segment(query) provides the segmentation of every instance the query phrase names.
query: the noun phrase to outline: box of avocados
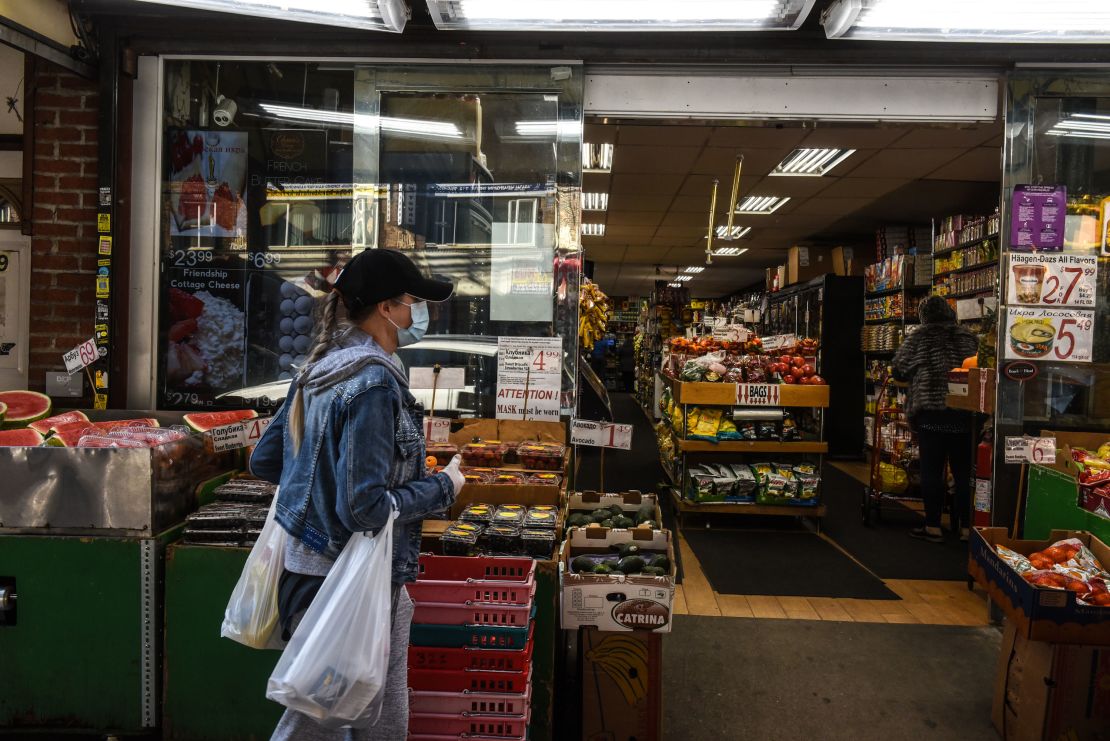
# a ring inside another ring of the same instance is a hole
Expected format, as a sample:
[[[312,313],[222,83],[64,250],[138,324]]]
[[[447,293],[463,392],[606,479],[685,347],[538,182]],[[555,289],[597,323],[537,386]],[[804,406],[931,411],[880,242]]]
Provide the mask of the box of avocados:
[[[600,493],[593,491],[575,492],[569,495],[563,514],[563,520],[567,527],[587,527],[595,523],[604,528],[631,528],[643,525],[649,528],[656,529],[662,526],[661,512],[658,503],[658,497],[652,493],[644,494],[636,490],[617,493]]]
[[[603,631],[644,631],[667,633],[671,631],[672,607],[675,589],[675,574],[673,540],[669,531],[644,528],[614,529],[596,527],[570,529],[563,545],[560,559],[562,627],[567,630],[592,625]]]

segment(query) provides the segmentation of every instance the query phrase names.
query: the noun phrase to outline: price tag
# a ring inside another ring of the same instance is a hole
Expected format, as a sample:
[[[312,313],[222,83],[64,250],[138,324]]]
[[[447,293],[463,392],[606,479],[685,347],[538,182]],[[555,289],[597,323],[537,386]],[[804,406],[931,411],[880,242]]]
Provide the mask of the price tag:
[[[212,441],[213,451],[220,452],[236,449],[244,447],[244,430],[243,423],[241,422],[211,429],[207,433]]]
[[[409,369],[409,387],[417,389],[430,389],[434,387],[439,390],[448,389],[465,389],[465,368],[449,368],[441,367],[437,380],[434,367],[414,367]]]
[[[1047,254],[1015,254],[1011,253],[1009,257],[1010,271],[1008,283],[1007,303],[1011,305],[1029,305],[1094,307],[1096,303],[1097,272],[1098,258],[1093,255]]]
[[[711,336],[716,340],[735,342],[746,342],[750,336],[750,332],[742,325],[738,324],[723,324],[712,327]]]
[[[90,338],[63,355],[63,361],[67,371],[70,375],[81,370],[99,359],[99,355],[94,338]]]
[[[1022,463],[1051,464],[1056,463],[1056,437],[1008,436],[1004,440],[1004,459],[1006,463]]]
[[[736,404],[747,406],[779,406],[781,397],[781,384],[752,384],[742,383],[736,385]]]
[[[1021,308],[1007,306],[1005,358],[1065,362],[1091,362],[1094,330],[1094,311],[1071,309]]]
[[[584,420],[573,420],[571,430],[571,444],[599,447],[605,447],[630,450],[633,426],[629,424],[613,423]]]
[[[251,446],[257,444],[261,437],[272,421],[273,417],[264,417],[246,421],[242,423],[244,440],[244,446]]]
[[[451,420],[442,418],[425,417],[423,424],[425,438],[427,442],[447,442],[450,430]]]

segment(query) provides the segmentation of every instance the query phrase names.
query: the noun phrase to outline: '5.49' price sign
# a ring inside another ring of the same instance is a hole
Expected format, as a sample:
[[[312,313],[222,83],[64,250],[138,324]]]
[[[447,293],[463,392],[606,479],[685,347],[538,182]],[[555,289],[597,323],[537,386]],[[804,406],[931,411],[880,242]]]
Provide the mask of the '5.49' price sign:
[[[1092,356],[1094,321],[1094,312],[1086,310],[1007,307],[1005,358],[1031,360],[1063,362],[1091,362]]]

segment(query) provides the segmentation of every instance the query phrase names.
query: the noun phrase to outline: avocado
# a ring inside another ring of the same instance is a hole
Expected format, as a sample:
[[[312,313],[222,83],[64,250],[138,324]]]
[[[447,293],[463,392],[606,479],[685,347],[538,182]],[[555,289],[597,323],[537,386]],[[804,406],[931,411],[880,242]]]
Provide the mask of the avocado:
[[[651,566],[646,566],[642,572],[644,576],[665,576],[666,572],[662,569],[657,567]]]
[[[611,513],[605,509],[599,509],[591,513],[589,517],[591,521],[598,523],[611,518]]]
[[[653,520],[645,520],[638,525],[641,527],[652,529],[659,529],[658,523]]]
[[[587,515],[580,513],[575,513],[568,516],[566,522],[566,527],[585,527],[591,522]]]
[[[630,542],[626,543],[617,544],[616,549],[620,557],[622,558],[639,554],[640,548],[637,544]]]
[[[595,567],[592,573],[596,575],[609,575],[613,573],[613,568],[609,564],[603,563]]]
[[[594,572],[595,566],[594,562],[586,556],[577,556],[571,563],[572,568],[575,573],[590,573]]]
[[[647,521],[653,520],[654,516],[654,508],[649,505],[644,505],[638,511],[636,517],[637,522],[640,523]]]
[[[600,522],[602,527],[606,528],[610,528],[614,527],[612,519],[606,519]]]
[[[630,555],[620,559],[618,566],[619,570],[625,574],[634,574],[641,573],[646,565],[644,559],[636,555]]]
[[[659,554],[650,559],[650,565],[661,570],[665,573],[669,571],[670,567],[670,561],[667,555],[663,554]]]
[[[608,508],[612,516],[621,516],[625,513],[621,505],[612,505]]]
[[[613,527],[618,528],[630,528],[635,525],[634,521],[627,516],[621,515],[621,516],[612,517]]]

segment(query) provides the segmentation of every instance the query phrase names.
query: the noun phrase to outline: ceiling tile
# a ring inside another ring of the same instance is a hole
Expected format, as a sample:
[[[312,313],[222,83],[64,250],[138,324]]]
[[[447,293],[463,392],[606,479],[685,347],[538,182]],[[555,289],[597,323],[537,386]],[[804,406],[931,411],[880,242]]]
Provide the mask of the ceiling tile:
[[[684,230],[675,230],[683,233],[678,236],[660,236],[658,233],[651,241],[651,246],[668,247],[685,247],[698,242],[698,237],[691,238]]]
[[[805,199],[820,193],[836,182],[838,178],[833,176],[819,177],[793,177],[767,176],[757,181],[749,191],[748,195],[769,195],[790,197],[792,199]]]
[[[611,187],[611,177],[609,173],[591,172],[584,172],[582,175],[582,189],[587,192],[609,192]]]
[[[1002,123],[987,124],[968,126],[920,126],[913,129],[891,146],[898,148],[944,148],[963,147],[967,148],[984,145],[984,143],[1000,135],[1002,130]]]
[[[842,178],[822,192],[821,196],[828,198],[876,198],[892,191],[907,184],[909,180],[901,178]]]
[[[778,150],[784,154],[794,148],[807,135],[807,130],[798,125],[783,124],[779,126],[760,127],[748,126],[719,126],[714,129],[709,143],[716,147],[741,147],[746,151],[750,149],[767,149]]]
[[[900,178],[911,180],[920,178],[953,160],[966,150],[959,148],[946,148],[942,149],[889,149],[878,152],[865,163],[851,171],[851,178]]]
[[[682,183],[678,193],[683,196],[703,197],[707,213],[709,206],[713,177],[706,175],[688,175]],[[718,186],[718,205],[720,206],[729,196],[730,183],[720,182]]]
[[[703,149],[690,171],[695,174],[703,174],[715,176],[721,179],[722,184],[726,183],[731,184],[737,154],[743,153],[744,157],[741,174],[742,182],[765,175],[781,161],[786,153],[778,150],[744,149],[712,146]]]
[[[662,173],[683,175],[688,172],[702,150],[700,147],[662,146],[627,146],[622,144],[617,146],[614,155],[613,173]]]
[[[589,143],[615,143],[617,134],[618,127],[614,125],[607,125],[596,123],[586,123],[583,128],[583,141]]]
[[[969,151],[952,162],[930,173],[926,179],[931,180],[950,180],[996,182],[1000,181],[1002,168],[1001,157],[1001,150],[990,147],[978,147]]]
[[[693,228],[695,232],[699,229],[707,229],[708,213],[703,214],[696,212],[668,212],[661,222],[661,227],[680,227]]]
[[[669,178],[647,178],[634,174],[613,174],[610,193],[612,197],[618,194],[625,195],[673,195],[681,183],[681,177]]]
[[[609,211],[640,212],[665,212],[674,198],[669,195],[661,195],[657,196],[636,194],[621,192],[610,193],[609,206]]]
[[[658,226],[664,215],[662,211],[650,212],[634,212],[616,211],[609,209],[606,219],[607,230],[617,226],[629,226],[652,227]],[[588,214],[592,214],[597,212],[583,212],[584,217]]]
[[[827,198],[822,196],[808,200],[805,204],[805,213],[810,214],[825,214],[837,216],[847,215],[872,203],[873,199],[869,198]]]
[[[667,253],[670,248],[665,246],[662,247],[656,246],[637,245],[628,247],[625,256],[625,264],[630,266],[643,265],[654,265],[664,259]]]
[[[657,229],[653,226],[644,227],[640,226],[606,226],[606,239],[611,241],[625,239],[650,239],[654,234]]]
[[[806,148],[840,148],[863,149],[882,149],[890,146],[910,130],[906,127],[859,127],[819,126],[812,130],[798,146]]]
[[[657,147],[679,146],[692,147],[700,147],[705,144],[711,131],[709,127],[693,125],[689,126],[676,125],[668,126],[620,124],[617,140],[617,150],[626,145],[639,145]]]
[[[708,196],[689,196],[681,195],[674,198],[669,210],[672,212],[696,212],[704,214],[707,221],[709,205],[709,200]]]

